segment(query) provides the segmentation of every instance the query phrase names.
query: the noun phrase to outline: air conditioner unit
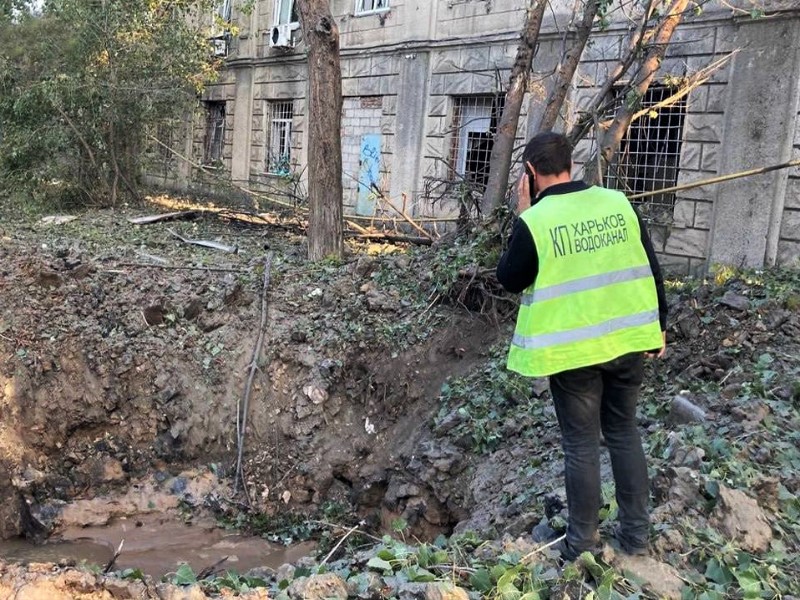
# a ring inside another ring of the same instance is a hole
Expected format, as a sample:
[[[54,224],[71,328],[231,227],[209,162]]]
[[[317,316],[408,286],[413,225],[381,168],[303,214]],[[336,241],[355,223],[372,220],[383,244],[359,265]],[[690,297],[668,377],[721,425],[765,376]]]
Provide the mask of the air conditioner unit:
[[[270,39],[269,41],[270,47],[277,48],[294,48],[294,39],[293,32],[297,27],[291,23],[289,24],[281,24],[273,26],[270,33]]]

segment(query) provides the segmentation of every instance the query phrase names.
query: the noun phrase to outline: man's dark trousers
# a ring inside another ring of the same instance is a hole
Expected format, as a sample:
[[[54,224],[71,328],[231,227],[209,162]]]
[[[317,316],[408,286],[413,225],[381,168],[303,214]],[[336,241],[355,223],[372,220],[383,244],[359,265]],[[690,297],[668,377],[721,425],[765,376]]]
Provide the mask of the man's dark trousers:
[[[637,549],[647,547],[649,528],[647,467],[636,420],[636,406],[643,377],[643,353],[635,353],[623,356],[603,364],[567,371],[550,376],[550,385],[562,437],[562,444],[565,456],[565,477],[569,516],[566,538],[571,549],[578,552],[592,548],[597,543],[598,510],[601,504],[601,488],[599,458],[599,441],[601,429],[610,453],[619,510],[619,542],[626,548]]]

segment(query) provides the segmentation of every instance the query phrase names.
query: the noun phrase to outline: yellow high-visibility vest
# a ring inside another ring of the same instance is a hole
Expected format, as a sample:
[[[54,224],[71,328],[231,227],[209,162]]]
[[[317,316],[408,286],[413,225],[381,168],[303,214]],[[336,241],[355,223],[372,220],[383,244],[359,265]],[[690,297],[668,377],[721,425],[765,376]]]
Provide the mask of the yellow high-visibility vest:
[[[524,291],[507,364],[509,369],[526,376],[539,377],[605,362],[629,353],[660,348],[662,344],[656,286],[645,249],[641,241],[641,233],[636,215],[624,194],[599,186],[576,192],[546,196],[519,216],[532,234],[537,251],[539,270],[534,284]]]

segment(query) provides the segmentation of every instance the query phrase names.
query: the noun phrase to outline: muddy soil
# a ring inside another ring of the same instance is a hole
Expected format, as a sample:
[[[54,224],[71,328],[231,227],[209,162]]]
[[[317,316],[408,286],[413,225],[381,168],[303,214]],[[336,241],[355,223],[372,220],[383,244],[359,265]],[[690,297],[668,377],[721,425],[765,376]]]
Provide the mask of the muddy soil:
[[[447,377],[467,372],[499,335],[498,327],[461,309],[432,305],[424,284],[427,268],[399,250],[386,256],[387,246],[357,247],[342,265],[305,266],[302,239],[274,228],[242,228],[211,215],[193,221],[134,226],[125,219],[155,210],[144,206],[134,210],[83,213],[71,222],[56,224],[7,216],[0,230],[0,409],[0,456],[11,472],[14,485],[35,508],[127,489],[133,478],[154,470],[175,474],[185,465],[203,464],[229,477],[237,443],[236,422],[260,321],[263,265],[268,254],[272,256],[266,336],[250,398],[244,470],[250,501],[258,510],[296,509],[312,511],[329,501],[351,505],[374,523],[390,520],[397,510],[385,513],[384,499],[396,472],[406,471],[401,457],[413,454],[435,411],[433,400]],[[460,518],[423,488],[407,497],[429,506],[430,518],[420,523],[419,533],[428,536],[451,529]],[[187,238],[218,240],[237,247],[235,255],[179,243],[168,230],[176,230]]]

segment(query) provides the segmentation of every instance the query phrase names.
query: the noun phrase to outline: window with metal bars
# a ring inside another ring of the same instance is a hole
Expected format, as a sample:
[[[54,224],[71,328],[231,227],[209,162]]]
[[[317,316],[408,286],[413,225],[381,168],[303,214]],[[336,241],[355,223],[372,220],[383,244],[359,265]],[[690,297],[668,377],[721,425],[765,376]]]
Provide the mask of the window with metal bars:
[[[389,0],[356,0],[356,5],[355,14],[363,14],[386,10],[389,10]]]
[[[677,182],[684,124],[687,106],[685,97],[667,106],[657,106],[674,93],[674,89],[664,85],[651,85],[639,104],[639,109],[649,111],[632,123],[609,167],[606,177],[606,186],[624,191],[628,195],[654,191],[674,186]],[[641,201],[643,215],[655,219],[671,213],[675,200],[675,193],[654,194]],[[626,100],[626,95],[619,89],[615,97],[614,113]]]
[[[451,163],[455,174],[480,189],[484,188],[488,180],[490,159],[494,138],[502,111],[504,102],[504,95],[488,95],[486,96],[462,96],[453,98],[453,118],[452,122],[453,140],[451,152]]]
[[[267,172],[274,174],[285,175],[290,172],[291,162],[291,150],[293,107],[293,101],[267,101],[267,112],[269,119],[267,146]]]
[[[204,154],[204,162],[207,164],[218,163],[222,161],[223,157],[225,125],[225,102],[215,101],[209,101],[205,103],[206,113],[206,130]]]

